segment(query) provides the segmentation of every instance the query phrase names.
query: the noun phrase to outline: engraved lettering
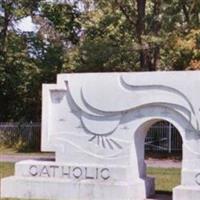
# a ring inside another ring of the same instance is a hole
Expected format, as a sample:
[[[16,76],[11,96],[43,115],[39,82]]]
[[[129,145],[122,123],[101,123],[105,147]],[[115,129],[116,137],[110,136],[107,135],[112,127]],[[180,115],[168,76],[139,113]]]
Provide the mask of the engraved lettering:
[[[73,176],[78,179],[81,177],[82,173],[82,169],[79,167],[75,167],[73,170]]]
[[[199,186],[200,184],[200,173],[199,173],[198,174],[197,173],[195,177],[195,181]]]
[[[110,177],[110,173],[108,168],[105,168],[101,170],[101,178],[105,180],[108,180]]]
[[[85,167],[85,178],[88,179],[94,179],[94,177],[93,176],[89,176],[88,173],[88,168]]]
[[[96,179],[100,178],[99,177],[99,170],[100,169],[96,168]]]
[[[40,176],[46,176],[50,177],[50,176],[47,166],[45,166],[41,169]]]
[[[82,167],[67,166],[51,165],[42,165],[44,166],[31,165],[29,168],[29,174],[34,177],[34,176],[47,177],[53,178],[57,177],[62,178],[67,178],[84,179],[88,179],[92,180],[96,179],[97,180],[99,179],[106,180],[110,179],[110,170],[107,168],[90,168],[86,167],[82,168]],[[196,182],[199,186],[200,185],[200,173],[196,175]]]
[[[37,176],[38,174],[38,169],[36,165],[31,165],[29,169],[29,174],[32,176]]]
[[[52,165],[54,166],[50,166],[50,169],[52,169],[52,176],[55,177],[56,175],[56,169],[60,168],[59,167],[59,166]]]
[[[68,176],[66,177],[71,178],[71,167],[68,167],[68,170],[65,171],[65,167],[63,165],[62,168],[62,177]]]

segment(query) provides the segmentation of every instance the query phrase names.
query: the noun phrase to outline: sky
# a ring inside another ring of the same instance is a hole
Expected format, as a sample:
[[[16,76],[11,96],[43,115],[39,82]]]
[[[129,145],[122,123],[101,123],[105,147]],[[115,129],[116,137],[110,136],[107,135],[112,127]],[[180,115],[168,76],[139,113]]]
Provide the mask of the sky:
[[[38,26],[32,23],[32,20],[30,16],[26,17],[21,20],[16,24],[15,25],[16,28],[22,31],[29,32],[34,32],[38,30]]]
[[[25,18],[24,18],[18,22],[18,23],[14,26],[18,29],[22,31],[29,32],[36,31],[40,28],[38,26],[32,23],[32,20],[30,16]],[[59,3],[63,4],[68,2],[69,4],[69,2],[73,3],[73,0],[44,0],[48,3]],[[1,15],[1,11],[0,9],[0,13]]]
[[[29,16],[27,17],[26,17],[22,19],[15,24],[15,28],[21,30],[19,31],[30,32],[37,32],[38,28],[39,29],[38,25],[33,24],[32,21],[31,17]],[[74,0],[44,0],[48,3],[59,3],[63,4],[67,2],[69,3],[69,2],[73,3]],[[3,14],[2,9],[0,6],[0,15],[2,15]]]

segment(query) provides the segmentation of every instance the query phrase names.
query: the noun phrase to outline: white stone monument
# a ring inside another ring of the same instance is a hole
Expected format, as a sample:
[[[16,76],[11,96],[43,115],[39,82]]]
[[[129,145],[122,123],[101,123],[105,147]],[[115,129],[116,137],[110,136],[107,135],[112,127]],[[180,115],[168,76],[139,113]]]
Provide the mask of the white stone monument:
[[[1,196],[22,198],[68,200],[142,200],[154,193],[154,179],[146,176],[146,166],[144,160],[144,141],[148,130],[156,121],[165,120],[173,124],[180,132],[183,142],[183,157],[181,181],[181,185],[173,189],[173,200],[200,200],[200,194],[200,73],[200,72],[161,72],[129,73],[99,73],[77,74],[58,74],[57,84],[44,84],[42,98],[42,151],[51,151],[56,152],[56,162],[23,161],[16,164],[14,176],[3,179],[1,183]]]

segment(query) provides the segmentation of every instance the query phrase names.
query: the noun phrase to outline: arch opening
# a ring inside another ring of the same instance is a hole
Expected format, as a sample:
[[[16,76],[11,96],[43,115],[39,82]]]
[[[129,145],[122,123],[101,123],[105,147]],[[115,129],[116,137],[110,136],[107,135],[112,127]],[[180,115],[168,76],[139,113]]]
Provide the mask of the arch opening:
[[[172,189],[181,184],[181,180],[180,173],[181,175],[182,153],[182,138],[179,132],[174,125],[166,121],[161,120],[157,122],[151,126],[147,133],[145,140],[145,162],[147,167],[146,172],[147,176],[151,176],[155,178],[155,188],[156,196],[160,199],[167,197],[172,198]]]
[[[172,189],[180,184],[181,180],[181,176],[182,156],[183,152],[182,147],[184,139],[184,133],[171,122],[168,120],[160,118],[148,120],[144,123],[137,129],[135,137],[136,152],[138,161],[138,167],[139,174],[142,179],[150,176],[155,178],[155,191],[156,195],[161,195],[158,197],[162,199],[162,194],[159,193],[168,193],[168,195],[172,195]]]
[[[145,138],[145,159],[151,158],[154,159],[168,159],[175,160],[179,161],[182,160],[182,138],[179,132],[174,125],[165,120],[161,120],[152,125],[149,129]]]

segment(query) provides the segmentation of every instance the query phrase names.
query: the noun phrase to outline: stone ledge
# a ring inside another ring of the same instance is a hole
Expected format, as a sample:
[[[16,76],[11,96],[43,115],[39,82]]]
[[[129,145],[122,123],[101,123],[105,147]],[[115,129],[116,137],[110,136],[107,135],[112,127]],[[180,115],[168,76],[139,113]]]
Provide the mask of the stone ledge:
[[[142,200],[146,198],[144,194],[148,193],[147,196],[152,195],[152,188],[148,188],[145,192],[144,182],[147,186],[154,182],[154,179],[148,177],[146,181],[143,180],[130,184],[126,182],[111,182],[107,183],[103,182],[98,182],[90,180],[84,180],[76,181],[68,179],[69,180],[58,179],[60,178],[49,179],[43,178],[21,177],[14,176],[2,179],[1,197],[8,198],[13,198],[11,197],[20,198],[32,199],[71,200],[108,200],[112,199],[119,200]]]
[[[195,200],[199,200],[200,194],[200,186],[186,186],[180,185],[176,187],[173,190],[173,200],[190,200],[188,199]]]

